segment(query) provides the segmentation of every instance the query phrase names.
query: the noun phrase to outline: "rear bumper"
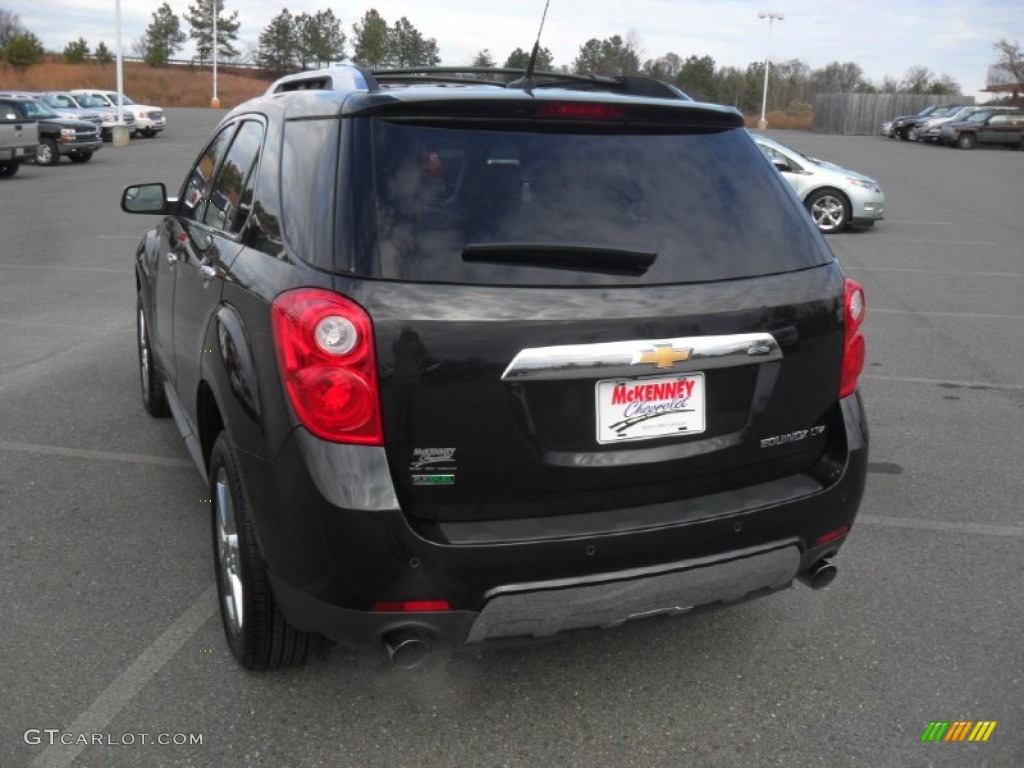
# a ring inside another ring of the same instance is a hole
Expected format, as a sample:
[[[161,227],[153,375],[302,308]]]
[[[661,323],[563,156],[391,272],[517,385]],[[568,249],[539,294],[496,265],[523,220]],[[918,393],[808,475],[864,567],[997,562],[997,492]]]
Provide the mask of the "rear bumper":
[[[613,510],[601,515],[470,524],[422,526],[411,522],[395,505],[380,449],[360,449],[363,463],[356,468],[329,464],[330,448],[303,433],[295,433],[272,464],[239,452],[259,542],[278,602],[291,625],[344,642],[367,643],[397,628],[416,628],[448,643],[461,644],[514,636],[536,637],[584,627],[612,626],[638,617],[685,612],[698,606],[735,601],[788,587],[794,578],[839,549],[843,537],[816,546],[821,536],[853,523],[863,491],[867,460],[867,430],[858,394],[844,400],[826,452],[813,471],[729,493],[634,510]],[[428,613],[382,613],[369,610],[375,601],[447,600],[453,610]]]
[[[19,162],[32,159],[34,156],[36,145],[32,144],[15,147],[0,148],[0,161],[5,162],[15,161]]]

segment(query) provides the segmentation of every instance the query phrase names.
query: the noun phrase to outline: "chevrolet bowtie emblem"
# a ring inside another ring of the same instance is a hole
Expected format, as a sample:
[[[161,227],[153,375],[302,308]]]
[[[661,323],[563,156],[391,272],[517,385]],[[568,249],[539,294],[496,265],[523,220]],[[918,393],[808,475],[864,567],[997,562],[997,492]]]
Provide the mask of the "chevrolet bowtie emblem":
[[[689,360],[692,349],[688,348],[677,349],[670,344],[655,344],[653,351],[643,352],[633,362],[633,364],[656,364],[656,368],[671,368],[675,363]]]

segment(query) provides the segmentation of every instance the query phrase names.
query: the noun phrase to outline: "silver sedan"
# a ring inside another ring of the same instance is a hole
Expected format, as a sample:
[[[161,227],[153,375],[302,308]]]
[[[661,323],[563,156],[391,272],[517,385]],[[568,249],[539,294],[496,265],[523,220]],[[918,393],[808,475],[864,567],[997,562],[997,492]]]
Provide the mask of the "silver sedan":
[[[877,181],[869,177],[828,162],[807,156],[785,145],[759,134],[750,134],[766,158],[778,169],[808,210],[822,233],[836,233],[852,225],[869,226],[884,218],[885,197]]]

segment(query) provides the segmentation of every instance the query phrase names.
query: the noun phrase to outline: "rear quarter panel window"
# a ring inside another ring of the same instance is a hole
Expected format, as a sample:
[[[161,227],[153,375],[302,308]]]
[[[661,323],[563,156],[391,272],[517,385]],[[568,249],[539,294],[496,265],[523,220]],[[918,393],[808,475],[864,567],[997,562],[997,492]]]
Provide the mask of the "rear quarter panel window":
[[[283,206],[283,235],[290,251],[307,263],[327,269],[333,268],[333,221],[338,173],[339,137],[339,119],[289,120],[285,127],[280,173],[282,199],[287,202]]]

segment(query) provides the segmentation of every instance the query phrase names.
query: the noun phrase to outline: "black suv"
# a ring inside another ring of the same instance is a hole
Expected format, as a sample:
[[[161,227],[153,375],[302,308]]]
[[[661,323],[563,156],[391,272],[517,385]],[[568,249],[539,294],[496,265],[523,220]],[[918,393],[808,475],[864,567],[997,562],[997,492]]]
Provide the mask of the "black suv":
[[[172,198],[160,183],[128,187],[121,200],[124,211],[166,216],[137,247],[138,349],[144,405],[151,415],[171,413],[211,493],[213,542],[223,621],[231,650],[245,667],[268,668],[302,661],[322,635],[343,642],[382,641],[397,664],[412,665],[437,641],[459,644],[601,626],[743,599],[787,587],[798,577],[818,588],[835,576],[834,556],[850,531],[864,490],[868,436],[857,383],[864,357],[862,290],[847,278],[803,207],[746,133],[738,111],[686,100],[656,81],[492,71],[470,77],[448,70],[374,72],[340,68],[288,76],[226,116]]]
[[[46,104],[31,97],[17,94],[0,94],[0,102],[26,120],[33,120],[38,122],[39,142],[35,149],[34,161],[39,165],[56,165],[62,156],[67,156],[72,162],[83,163],[91,160],[93,153],[102,148],[101,131],[99,125],[88,121],[62,117],[57,114]]]

